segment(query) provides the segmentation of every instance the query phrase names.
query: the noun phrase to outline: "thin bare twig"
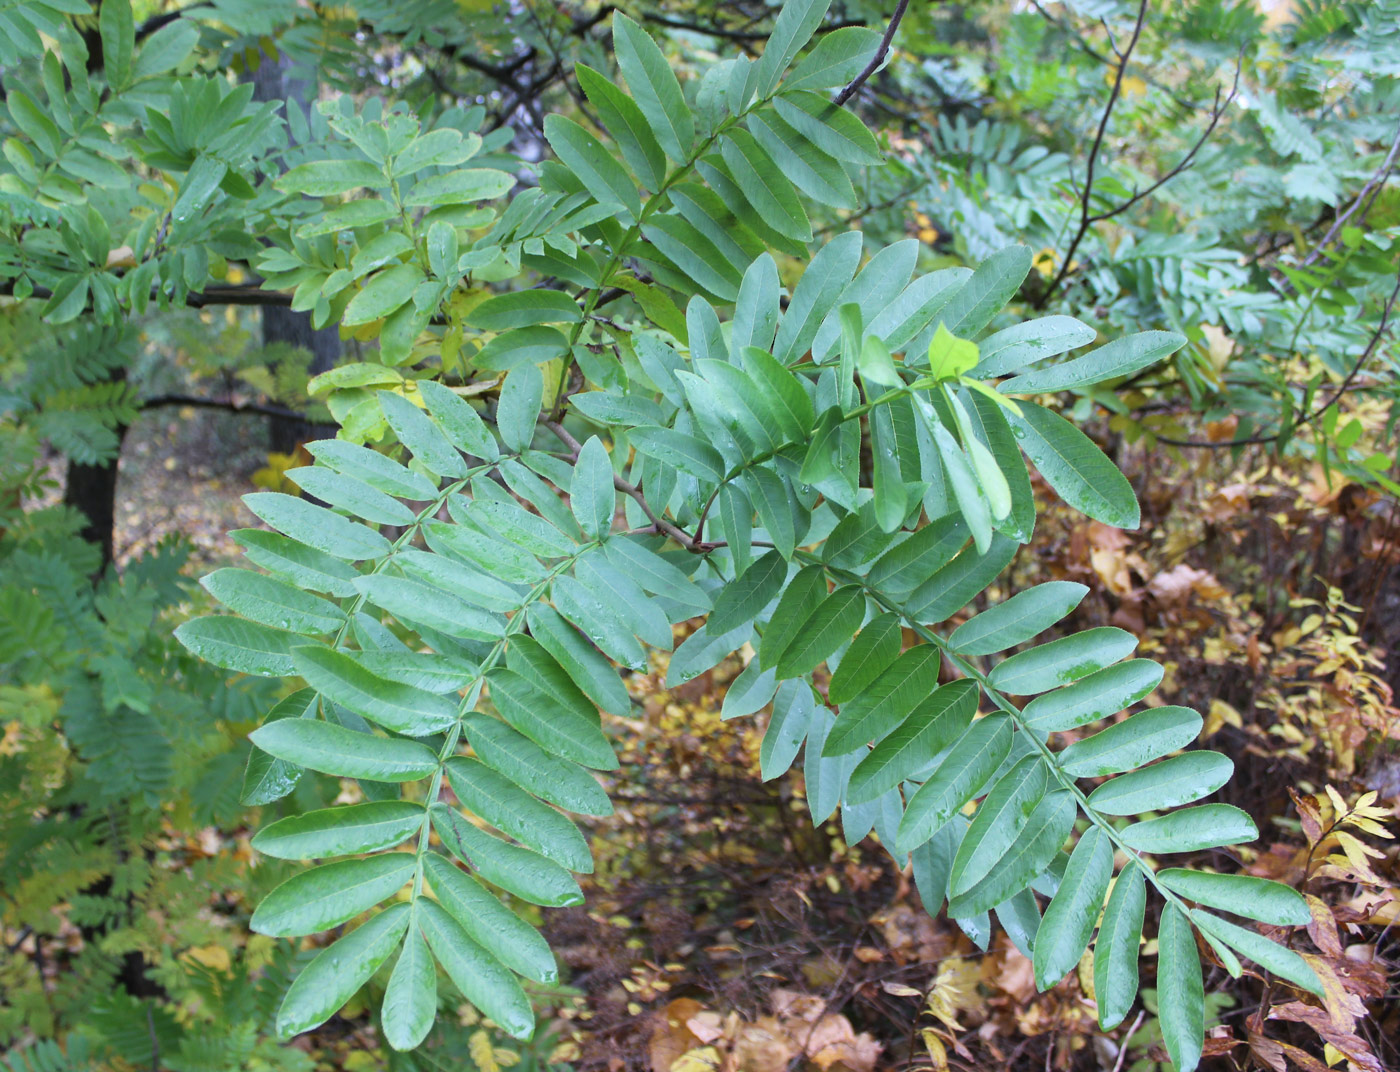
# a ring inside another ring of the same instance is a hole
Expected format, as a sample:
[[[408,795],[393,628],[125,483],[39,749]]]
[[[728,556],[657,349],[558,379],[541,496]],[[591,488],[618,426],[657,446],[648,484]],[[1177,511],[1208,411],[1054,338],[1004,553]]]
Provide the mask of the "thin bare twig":
[[[1361,209],[1364,202],[1371,198],[1388,179],[1397,162],[1397,157],[1400,153],[1400,128],[1399,126],[1388,153],[1376,171],[1366,183],[1348,209],[1338,216],[1324,236],[1300,263],[1299,267],[1306,267],[1318,260],[1324,253],[1349,219]],[[1362,212],[1358,223],[1363,222],[1369,205]]]
[[[888,54],[892,40],[907,10],[909,0],[899,0],[877,49],[867,65],[841,92],[832,102],[838,106],[844,105],[865,82],[871,77],[884,61]]]
[[[1397,276],[1396,284],[1383,307],[1380,321],[1367,344],[1340,385],[1334,389],[1326,400],[1317,405],[1293,426],[1293,431],[1305,427],[1318,419],[1348,391],[1366,363],[1379,345],[1389,326],[1390,317],[1400,293],[1400,276]],[[1181,439],[1155,435],[1155,441],[1174,446],[1218,450],[1232,449],[1243,446],[1275,443],[1284,434],[1280,431],[1267,435],[1259,435],[1222,442],[1193,439]]]

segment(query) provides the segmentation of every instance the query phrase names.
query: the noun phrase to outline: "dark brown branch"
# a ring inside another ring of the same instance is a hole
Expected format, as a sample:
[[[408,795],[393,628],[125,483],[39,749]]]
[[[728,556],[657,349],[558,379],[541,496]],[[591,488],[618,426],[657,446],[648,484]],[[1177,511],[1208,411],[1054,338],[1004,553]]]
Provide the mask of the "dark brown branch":
[[[892,40],[907,10],[909,0],[899,0],[876,51],[864,69],[838,94],[833,103],[839,106],[844,105],[855,93],[878,69],[888,55]]]
[[[1102,113],[1086,164],[1086,178],[1080,199],[1081,203],[1080,224],[1062,260],[1059,270],[1035,304],[1035,308],[1043,308],[1068,273],[1075,253],[1091,225],[1091,202],[1096,164],[1113,111],[1120,97],[1127,66],[1143,29],[1149,0],[1141,0],[1131,37],[1116,66],[1114,80],[1109,99]]]
[[[142,411],[172,407],[186,407],[217,410],[239,414],[247,414],[304,420],[308,419],[306,414],[286,407],[255,402],[242,402],[231,400],[222,400],[179,394],[165,394],[142,400],[139,407]]]

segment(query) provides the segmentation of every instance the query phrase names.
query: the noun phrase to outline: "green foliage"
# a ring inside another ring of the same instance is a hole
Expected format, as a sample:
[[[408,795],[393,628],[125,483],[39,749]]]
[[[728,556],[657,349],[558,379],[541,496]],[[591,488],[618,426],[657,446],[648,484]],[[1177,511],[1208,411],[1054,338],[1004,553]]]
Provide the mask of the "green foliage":
[[[58,1014],[81,1008],[116,978],[118,956],[154,946],[141,915],[176,884],[148,859],[159,807],[223,816],[236,810],[233,736],[254,722],[240,801],[286,808],[252,842],[269,859],[323,861],[307,869],[270,865],[251,929],[270,938],[300,938],[356,923],[295,967],[286,952],[252,982],[189,978],[231,1035],[202,1038],[157,1004],[121,994],[92,1010],[93,1044],[135,1065],[153,1059],[153,1036],[176,1070],[299,1062],[261,1037],[316,1028],[374,979],[384,1037],[397,1050],[422,1046],[454,992],[516,1039],[533,1034],[532,988],[558,979],[546,941],[511,905],[575,906],[594,861],[568,813],[605,816],[618,722],[631,708],[617,669],[646,670],[652,650],[670,651],[666,685],[684,684],[746,645],[756,653],[724,701],[726,719],[771,708],[759,756],[765,780],[802,763],[811,820],[869,834],[913,873],[921,899],[987,948],[992,911],[1031,957],[1040,989],[1058,984],[1091,945],[1101,1026],[1120,1024],[1134,1005],[1148,889],[1162,905],[1157,939],[1162,1041],[1178,1068],[1196,1067],[1207,1013],[1195,933],[1308,991],[1322,986],[1302,957],[1186,901],[1275,924],[1301,921],[1301,901],[1286,886],[1161,868],[1156,857],[1239,844],[1257,835],[1247,814],[1205,799],[1232,773],[1225,756],[1195,749],[1199,714],[1150,706],[1057,752],[1049,733],[1095,724],[1149,699],[1164,671],[1116,627],[1034,641],[1073,611],[1085,589],[1062,581],[1034,587],[953,624],[1007,569],[1036,526],[1031,467],[1069,507],[1108,527],[1136,528],[1140,509],[1130,483],[1084,428],[1093,404],[1128,418],[1145,375],[1173,376],[1203,408],[1219,403],[1288,428],[1318,418],[1320,458],[1378,475],[1334,411],[1312,413],[1321,370],[1301,395],[1267,359],[1250,366],[1244,403],[1203,362],[1203,324],[1224,326],[1262,354],[1302,334],[1324,370],[1344,375],[1368,327],[1348,322],[1355,292],[1376,293],[1393,226],[1357,227],[1266,294],[1220,215],[1188,234],[1169,210],[1120,240],[1089,234],[1080,267],[1036,273],[1036,253],[1075,220],[1072,157],[1027,136],[1102,75],[1088,60],[1066,64],[1047,25],[1024,11],[1009,19],[1003,78],[1018,98],[1003,117],[929,124],[930,153],[889,164],[882,140],[825,94],[867,66],[877,35],[852,27],[811,39],[829,15],[823,0],[782,4],[761,54],[716,60],[683,85],[662,46],[621,10],[610,15],[616,75],[600,48],[577,65],[577,118],[551,112],[536,132],[553,157],[530,168],[484,110],[336,96],[305,112],[252,101],[252,86],[189,68],[200,32],[234,57],[273,31],[298,55],[293,16],[238,2],[189,11],[139,42],[126,0],[104,0],[100,72],[58,3],[25,15],[59,44],[41,55],[22,32],[7,80],[8,168],[0,179],[0,280],[60,328],[54,360],[7,375],[4,401],[20,494],[30,491],[42,440],[80,461],[108,459],[136,400],[110,373],[131,363],[132,317],[200,298],[239,260],[319,327],[336,325],[362,352],[306,385],[341,427],[286,476],[309,497],[259,491],[244,502],[268,528],[235,532],[253,569],[216,569],[202,585],[232,613],[193,618],[166,637],[175,606],[190,599],[174,548],[98,579],[65,511],[19,512],[0,544],[0,712],[49,743],[53,777],[0,760],[12,897],[31,928],[62,898],[80,924],[108,929]],[[1266,141],[1290,199],[1338,202],[1319,163],[1345,137],[1374,134],[1374,108],[1323,133],[1295,114],[1297,86],[1268,81],[1260,63],[1247,128]],[[929,262],[915,239],[866,241],[842,222],[885,183],[912,177],[977,268]],[[1380,49],[1385,25],[1319,7],[1288,32],[1331,64],[1360,64]],[[1175,41],[1199,90],[1217,37],[1255,41],[1257,22],[1218,5],[1187,10]],[[359,5],[372,26],[455,49],[458,4]],[[1083,199],[1081,219],[1151,183],[1126,166],[1102,171]],[[1254,143],[1205,152],[1190,197],[1215,197]],[[1268,175],[1231,197],[1257,227],[1285,230]],[[344,28],[330,20],[314,62],[345,85]],[[18,968],[5,1007],[33,1017],[43,989]],[[300,387],[301,367],[244,373],[262,389]],[[1078,397],[1068,419],[1045,402],[1062,391]],[[707,617],[673,652],[674,625]]]

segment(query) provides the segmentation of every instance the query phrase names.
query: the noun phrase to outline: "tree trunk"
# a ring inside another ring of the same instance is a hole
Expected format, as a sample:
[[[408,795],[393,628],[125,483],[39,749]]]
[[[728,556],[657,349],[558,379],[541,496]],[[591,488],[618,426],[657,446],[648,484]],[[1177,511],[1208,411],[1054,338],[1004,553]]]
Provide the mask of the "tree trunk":
[[[96,464],[84,464],[69,460],[64,496],[64,504],[78,511],[86,520],[80,534],[83,539],[99,546],[101,551],[100,575],[114,560],[115,505],[121,447],[128,429],[125,424],[114,429],[117,440],[117,446],[110,460]],[[121,367],[111,371],[112,382],[125,382],[128,369]]]

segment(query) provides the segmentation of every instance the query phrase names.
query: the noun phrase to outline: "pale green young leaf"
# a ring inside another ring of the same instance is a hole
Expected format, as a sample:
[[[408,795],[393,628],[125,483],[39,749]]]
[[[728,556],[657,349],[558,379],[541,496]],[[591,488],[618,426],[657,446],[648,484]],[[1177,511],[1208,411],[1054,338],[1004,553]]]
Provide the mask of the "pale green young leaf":
[[[954,336],[948,329],[944,321],[940,321],[928,348],[927,357],[931,376],[939,380],[955,379],[972,369],[977,364],[979,353],[978,344]]]

